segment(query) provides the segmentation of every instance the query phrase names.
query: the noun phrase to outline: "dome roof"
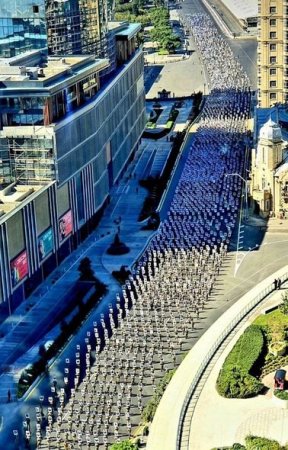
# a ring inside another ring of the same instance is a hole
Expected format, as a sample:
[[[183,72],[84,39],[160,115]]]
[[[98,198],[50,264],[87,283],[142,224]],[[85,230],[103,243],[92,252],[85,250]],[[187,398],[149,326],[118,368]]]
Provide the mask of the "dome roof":
[[[278,142],[282,140],[282,133],[279,124],[276,124],[271,118],[260,128],[259,138],[268,140]]]

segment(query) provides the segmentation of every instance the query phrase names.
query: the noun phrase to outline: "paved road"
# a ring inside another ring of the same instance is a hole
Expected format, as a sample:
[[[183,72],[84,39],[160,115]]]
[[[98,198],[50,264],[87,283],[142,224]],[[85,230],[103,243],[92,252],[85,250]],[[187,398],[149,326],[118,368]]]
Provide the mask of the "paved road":
[[[226,5],[220,0],[206,0],[213,8],[216,14],[218,14],[221,18],[224,21],[231,32],[237,34],[235,35],[240,35],[244,33],[243,29],[240,24],[239,21]]]
[[[48,397],[51,393],[51,387],[54,376],[63,385],[63,376],[66,359],[70,360],[69,366],[72,372],[75,368],[75,361],[76,345],[84,342],[87,331],[93,329],[93,322],[99,321],[102,313],[106,318],[108,311],[108,304],[116,304],[116,295],[121,290],[119,285],[111,275],[111,271],[119,268],[122,264],[131,266],[145,246],[148,238],[154,233],[141,229],[142,225],[136,221],[147,191],[138,185],[138,179],[142,178],[146,166],[145,162],[141,164],[142,153],[140,151],[129,166],[125,175],[117,187],[113,189],[112,200],[103,217],[97,229],[81,246],[73,255],[74,260],[78,252],[81,259],[84,254],[91,259],[93,268],[98,277],[109,286],[109,293],[105,298],[91,313],[89,317],[78,332],[72,337],[65,349],[50,368],[49,373],[39,381],[25,400],[18,403],[0,404],[0,414],[2,418],[2,428],[0,428],[0,449],[11,450],[15,448],[12,436],[12,429],[18,429],[21,435],[22,429],[21,424],[26,413],[30,413],[30,417],[35,418],[35,407],[39,405],[39,396],[44,395],[46,407]],[[121,215],[121,238],[130,248],[130,253],[116,258],[106,254],[106,250],[112,240],[117,228],[113,220]],[[179,161],[171,186],[163,206],[161,214],[165,215],[170,203],[175,187],[181,174],[185,159],[185,154]],[[62,285],[67,288],[67,282],[78,278],[77,263],[48,293],[49,297],[59,295]],[[189,150],[190,141],[188,141],[184,153]],[[152,142],[145,140],[148,147]],[[18,443],[16,448],[23,448]],[[99,234],[104,236],[99,240]],[[135,172],[137,178],[133,177]],[[152,145],[156,145],[154,140]]]
[[[257,40],[256,36],[252,38],[247,38],[247,36],[243,38],[231,39],[226,36],[226,38],[234,53],[241,63],[249,77],[251,84],[252,89],[255,90],[257,89]],[[182,18],[190,14],[200,13],[209,13],[204,4],[202,0],[185,0],[182,4],[182,8],[181,12]],[[211,16],[216,24],[217,28],[221,31],[216,20],[215,22],[215,17]],[[223,17],[226,17],[224,8],[223,10]],[[230,24],[233,32],[234,28],[235,27]],[[210,1],[211,4],[214,3]]]

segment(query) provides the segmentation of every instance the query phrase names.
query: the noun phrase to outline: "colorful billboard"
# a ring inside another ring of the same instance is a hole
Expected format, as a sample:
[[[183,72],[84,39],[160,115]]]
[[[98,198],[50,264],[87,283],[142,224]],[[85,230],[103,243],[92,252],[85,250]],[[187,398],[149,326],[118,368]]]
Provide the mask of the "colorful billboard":
[[[59,223],[59,241],[61,242],[73,232],[73,226],[72,211],[70,210],[67,212],[60,218]]]
[[[48,254],[52,252],[53,248],[53,233],[52,228],[49,228],[38,237],[38,249],[39,257],[40,261],[44,260],[48,255]]]
[[[28,262],[27,251],[25,250],[13,260],[10,263],[12,286],[14,287],[24,278],[28,275]]]

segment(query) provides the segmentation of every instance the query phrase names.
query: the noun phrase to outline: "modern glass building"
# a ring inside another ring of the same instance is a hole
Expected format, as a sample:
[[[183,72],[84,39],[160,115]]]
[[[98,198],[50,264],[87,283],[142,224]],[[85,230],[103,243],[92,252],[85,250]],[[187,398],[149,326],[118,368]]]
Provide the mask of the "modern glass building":
[[[45,0],[47,29],[47,35],[49,54],[57,55],[70,54],[94,54],[100,57],[106,56],[106,45],[107,25],[108,21],[107,14],[107,4],[106,0],[67,0],[63,1]]]
[[[97,58],[93,55],[48,56],[42,51],[36,51],[0,61],[0,156],[2,163],[0,169],[0,306],[11,311],[68,256],[96,226],[102,211],[109,200],[110,190],[120,177],[139,146],[140,139],[146,123],[144,83],[143,73],[144,61],[142,49],[136,47],[136,36],[140,28],[139,24],[118,24],[113,27],[114,45],[117,64],[117,69],[108,75],[104,73],[109,66],[109,60]]]
[[[8,58],[35,49],[45,48],[47,45],[45,18],[45,11],[44,0],[0,0],[0,57]]]
[[[51,0],[1,0],[0,5],[0,57],[11,57],[30,50],[48,47],[50,55],[85,54],[92,54],[102,57],[107,56],[107,45],[108,13],[106,0],[63,0],[59,1]]]

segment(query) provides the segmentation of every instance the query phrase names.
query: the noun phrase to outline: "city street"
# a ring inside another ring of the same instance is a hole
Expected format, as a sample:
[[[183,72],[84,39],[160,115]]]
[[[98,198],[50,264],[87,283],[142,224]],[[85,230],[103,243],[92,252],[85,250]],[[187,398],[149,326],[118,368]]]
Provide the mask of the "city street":
[[[250,36],[247,33],[236,39],[232,39],[225,36],[235,55],[238,58],[249,77],[251,84],[253,90],[257,89],[257,36]],[[200,0],[184,0],[181,4],[181,15],[184,19],[191,14],[202,12],[205,13],[211,13],[205,7],[205,3]],[[239,33],[238,22],[232,14],[232,20],[229,13],[230,20],[227,20],[227,24],[232,33]],[[223,18],[226,18],[227,8],[224,8],[222,3],[222,10]],[[214,16],[211,16],[217,27],[219,30],[219,26]],[[212,4],[211,0],[208,4]],[[235,29],[236,25],[238,29]]]

